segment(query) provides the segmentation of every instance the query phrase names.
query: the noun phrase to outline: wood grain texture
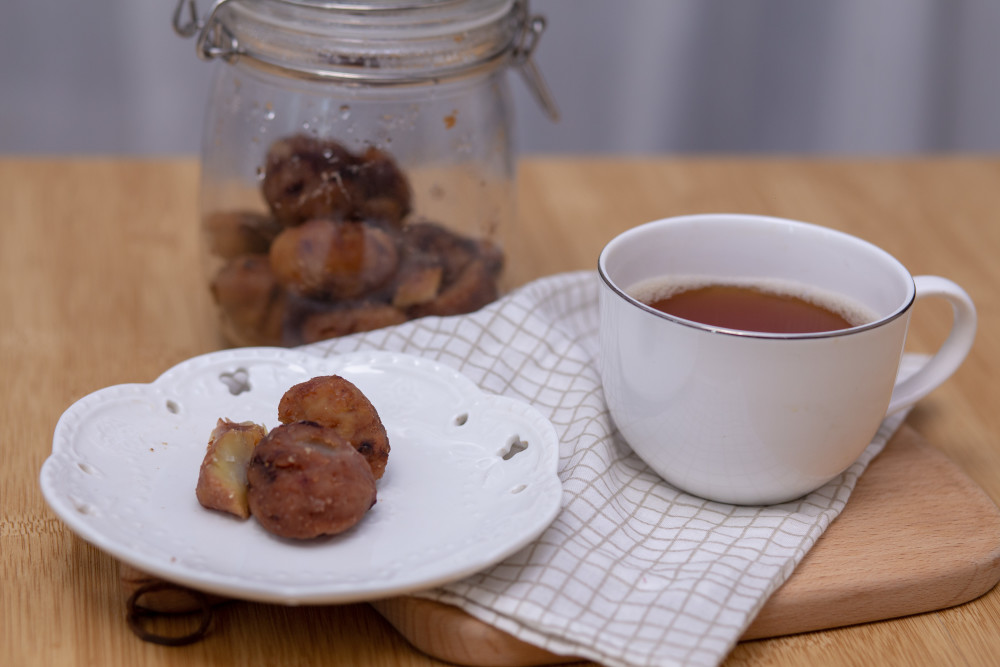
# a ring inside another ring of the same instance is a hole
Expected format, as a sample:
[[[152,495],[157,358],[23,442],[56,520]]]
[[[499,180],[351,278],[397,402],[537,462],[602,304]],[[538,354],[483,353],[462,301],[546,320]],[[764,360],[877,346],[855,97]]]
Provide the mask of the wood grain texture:
[[[968,602],[991,590],[1000,578],[1000,508],[952,462],[904,425],[862,477],[844,512],[828,529],[785,584],[770,598],[742,638],[757,639],[839,627],[933,611]],[[412,597],[399,597],[370,603],[418,650],[450,663],[480,667],[525,667],[578,661],[576,657],[554,655],[479,621],[454,606]],[[196,609],[192,596],[169,589],[148,594],[142,604],[164,611]],[[123,599],[155,580],[123,565]]]
[[[770,598],[742,638],[757,639],[833,628],[937,610],[968,602],[991,590],[1000,578],[1000,508],[959,469],[905,425],[861,478],[844,512],[828,529],[785,584]],[[515,667],[569,662],[572,658],[549,654],[473,619],[457,609],[429,600],[402,598],[372,603],[413,645],[431,655],[458,664]]]
[[[743,639],[771,637],[856,624],[946,608],[972,600],[992,589],[1000,578],[1000,511],[992,500],[954,464],[905,424],[862,476],[843,513],[834,521],[786,582],[768,601],[744,634]]]
[[[196,219],[198,165],[195,160],[35,159],[0,158],[0,437],[0,505],[0,665],[342,664],[383,666],[444,664],[416,650],[370,605],[292,608],[244,603],[220,606],[209,638],[193,646],[172,649],[142,643],[125,626],[117,562],[73,536],[45,507],[36,479],[58,417],[75,399],[109,384],[150,381],[171,365],[221,346],[203,277]],[[995,501],[1000,498],[1000,396],[994,382],[1000,370],[1000,262],[1000,195],[1000,159],[958,156],[901,160],[832,160],[701,158],[533,158],[521,164],[519,216],[525,249],[510,266],[515,283],[570,269],[594,269],[598,250],[616,233],[651,219],[692,212],[734,211],[785,216],[815,222],[859,235],[892,251],[912,272],[943,274],[966,287],[979,308],[981,333],[966,364],[912,413],[907,424],[935,449],[943,453]],[[739,643],[727,658],[726,665],[994,665],[1000,652],[1000,592],[995,588],[968,604],[900,619]],[[946,328],[933,304],[920,304],[911,326],[910,349],[927,352],[941,340]]]

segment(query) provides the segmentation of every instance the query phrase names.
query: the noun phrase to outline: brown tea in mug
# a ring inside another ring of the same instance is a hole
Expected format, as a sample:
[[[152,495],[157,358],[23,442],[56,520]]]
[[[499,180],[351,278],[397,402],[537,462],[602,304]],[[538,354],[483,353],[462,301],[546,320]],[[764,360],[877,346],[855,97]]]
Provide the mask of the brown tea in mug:
[[[835,331],[850,328],[873,320],[874,316],[863,307],[837,295],[822,293],[804,286],[779,281],[719,283],[707,282],[703,280],[675,280],[661,279],[641,284],[630,290],[634,297],[653,308],[674,316],[707,325],[752,332],[797,334]]]

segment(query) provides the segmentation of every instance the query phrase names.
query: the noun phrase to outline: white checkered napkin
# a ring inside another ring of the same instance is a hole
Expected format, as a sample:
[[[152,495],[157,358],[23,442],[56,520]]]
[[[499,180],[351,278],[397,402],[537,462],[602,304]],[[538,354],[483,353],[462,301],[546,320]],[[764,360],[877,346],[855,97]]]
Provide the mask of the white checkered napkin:
[[[605,406],[597,369],[598,341],[597,275],[589,271],[552,276],[532,283],[474,314],[447,318],[425,318],[394,327],[314,344],[303,349],[323,356],[377,348],[429,357],[459,370],[486,390],[529,402],[552,421],[560,437],[560,476],[564,487],[563,510],[538,540],[503,562],[466,579],[420,595],[450,604],[523,640],[558,654],[584,657],[608,665],[715,665],[722,661],[769,596],[787,579],[792,570],[845,504],[858,476],[902,422],[904,414],[889,418],[861,458],[836,480],[798,501],[767,507],[740,507],[707,501],[681,492],[665,483],[633,454],[614,429]]]

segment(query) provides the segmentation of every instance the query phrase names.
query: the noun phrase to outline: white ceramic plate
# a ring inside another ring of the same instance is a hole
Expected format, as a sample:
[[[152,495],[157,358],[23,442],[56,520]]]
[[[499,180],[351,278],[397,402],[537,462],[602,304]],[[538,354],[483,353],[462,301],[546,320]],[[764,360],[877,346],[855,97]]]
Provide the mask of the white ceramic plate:
[[[561,486],[557,475],[558,439],[552,424],[529,405],[507,398],[486,394],[461,374],[436,362],[396,353],[362,352],[327,359],[280,348],[243,348],[199,356],[172,368],[152,383],[112,386],[84,397],[64,412],[55,429],[52,453],[41,469],[40,484],[47,503],[78,536],[134,567],[176,583],[229,597],[287,604],[339,603],[374,599],[429,588],[470,575],[509,556],[537,537],[551,522],[560,508]],[[378,482],[378,501],[358,525],[337,537],[302,542],[280,539],[264,531],[253,518],[245,521],[200,507],[194,491],[209,436],[219,417],[277,426],[277,405],[282,394],[295,383],[326,374],[339,374],[356,384],[376,406],[389,434],[391,451],[385,475]]]

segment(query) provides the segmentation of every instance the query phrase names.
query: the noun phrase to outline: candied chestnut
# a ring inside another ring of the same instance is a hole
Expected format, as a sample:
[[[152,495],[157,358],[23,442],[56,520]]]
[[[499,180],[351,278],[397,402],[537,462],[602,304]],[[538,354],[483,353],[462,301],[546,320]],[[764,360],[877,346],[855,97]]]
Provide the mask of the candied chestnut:
[[[444,267],[443,282],[448,283],[453,281],[469,261],[479,254],[479,242],[460,235],[439,224],[426,221],[411,222],[403,231],[403,243],[409,247],[439,258]]]
[[[249,254],[266,254],[273,240],[281,230],[281,226],[273,219],[261,214],[245,211],[219,211],[206,216],[204,223],[204,229],[208,238],[208,247],[211,254],[226,259]]]
[[[389,154],[374,147],[369,147],[362,156],[357,167],[357,182],[362,193],[362,198],[353,214],[358,218],[384,221],[401,227],[403,219],[410,212],[412,196],[409,182],[394,160]]]
[[[399,308],[404,308],[428,302],[436,297],[441,287],[444,273],[444,264],[440,257],[403,245],[398,270],[394,277],[391,292],[392,305]]]
[[[405,228],[403,234],[404,247],[417,249],[421,252],[439,258],[442,263],[443,271],[440,288],[433,298],[413,304],[407,311],[409,317],[420,317],[430,315],[452,315],[472,312],[497,299],[499,295],[497,281],[503,262],[503,255],[499,248],[489,241],[472,239],[458,235],[444,227],[430,222],[414,222]]]
[[[250,514],[247,496],[247,471],[252,453],[257,444],[266,436],[267,431],[263,426],[250,422],[233,422],[227,419],[219,419],[211,435],[199,473],[196,489],[196,497],[203,507],[229,513],[246,520]]]
[[[357,159],[350,151],[336,141],[320,139],[300,134],[278,140],[270,146],[265,159],[262,194],[275,218],[284,226],[293,226],[314,218],[342,219],[348,217],[361,201],[363,194],[356,181]]]
[[[270,251],[270,260],[277,282],[300,295],[313,296],[328,296],[334,299],[351,299],[362,295],[384,284],[395,273],[398,262],[398,253],[395,241],[383,230],[365,223],[315,219],[296,227],[285,229],[273,242]]]
[[[267,151],[261,187],[271,216],[241,211],[213,214],[204,221],[213,254],[230,260],[212,283],[213,295],[220,306],[227,335],[236,344],[303,344],[392,325],[425,315],[450,315],[472,312],[499,297],[497,281],[505,259],[499,247],[490,241],[462,236],[434,222],[412,220],[413,193],[407,175],[389,153],[370,145],[359,155],[333,140],[298,134],[276,140]],[[270,271],[259,261],[266,254]]]
[[[360,332],[368,331],[403,323],[408,319],[405,311],[389,304],[374,302],[357,301],[333,304],[321,309],[314,308],[302,317],[299,332],[301,345]]]
[[[368,462],[376,480],[383,476],[390,450],[387,433],[375,407],[358,387],[344,378],[336,375],[315,377],[292,387],[281,397],[278,408],[278,419],[285,424],[300,421],[314,422],[326,427],[334,429],[339,436],[354,446]]]
[[[266,530],[283,538],[308,539],[341,533],[356,525],[376,502],[376,483],[367,461],[333,429],[309,422],[296,422],[276,427],[255,447],[248,470],[248,501],[251,513]]]
[[[281,345],[286,299],[284,292],[276,281],[267,255],[249,255],[232,259],[222,267],[211,282],[210,289],[222,317],[223,328],[231,339],[243,345]]]
[[[465,265],[449,284],[442,288],[438,295],[429,301],[413,305],[407,312],[410,317],[420,317],[432,315],[443,316],[470,313],[496,300],[499,296],[496,278],[487,261],[481,258],[474,258]]]

